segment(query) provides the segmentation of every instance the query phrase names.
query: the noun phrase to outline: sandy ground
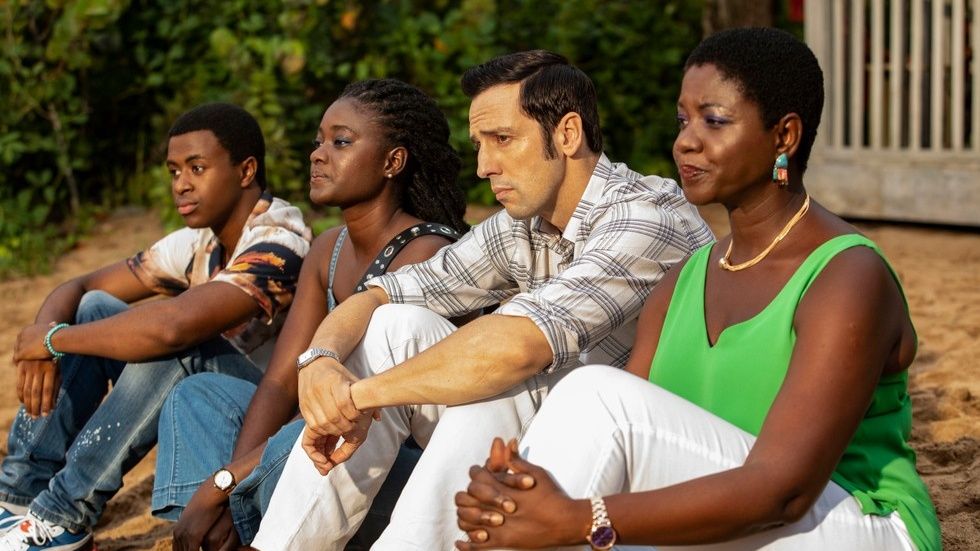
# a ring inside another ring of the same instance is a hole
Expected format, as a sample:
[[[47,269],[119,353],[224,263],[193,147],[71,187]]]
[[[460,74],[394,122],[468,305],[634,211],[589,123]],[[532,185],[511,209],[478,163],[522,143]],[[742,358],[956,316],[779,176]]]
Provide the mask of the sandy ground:
[[[942,521],[944,548],[950,551],[980,549],[980,532],[980,340],[980,232],[882,224],[860,224],[861,229],[881,246],[898,272],[904,284],[920,340],[919,354],[911,370],[914,408],[913,444],[919,455],[919,469],[928,484]],[[0,282],[0,300],[5,312],[0,318],[0,357],[9,359],[18,330],[30,322],[48,292],[60,282],[128,256],[150,244],[163,233],[157,218],[151,213],[124,210],[101,223],[93,235],[59,260],[50,276]],[[169,548],[169,525],[148,515],[154,457],[153,452],[128,475],[123,490],[111,501],[96,531],[96,543],[101,551]],[[6,452],[6,436],[18,406],[14,387],[15,373],[9,361],[3,364],[0,389],[0,455]],[[705,215],[719,234],[725,231],[724,214],[708,210]]]

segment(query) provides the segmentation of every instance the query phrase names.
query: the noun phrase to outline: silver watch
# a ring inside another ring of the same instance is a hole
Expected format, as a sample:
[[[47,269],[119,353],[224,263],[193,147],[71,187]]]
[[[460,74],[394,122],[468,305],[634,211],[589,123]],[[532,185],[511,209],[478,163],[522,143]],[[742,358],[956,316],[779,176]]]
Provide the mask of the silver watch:
[[[319,358],[324,357],[332,358],[338,362],[341,362],[341,360],[336,352],[327,349],[316,347],[308,349],[298,356],[297,361],[297,370],[300,370]]]
[[[224,468],[219,469],[213,474],[212,479],[214,487],[227,494],[233,490],[237,484],[233,473]]]

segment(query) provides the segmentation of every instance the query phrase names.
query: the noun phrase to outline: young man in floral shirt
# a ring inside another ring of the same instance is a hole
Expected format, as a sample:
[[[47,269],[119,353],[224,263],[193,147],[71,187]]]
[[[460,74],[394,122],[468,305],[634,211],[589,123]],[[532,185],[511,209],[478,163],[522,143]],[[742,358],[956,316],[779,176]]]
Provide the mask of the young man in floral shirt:
[[[309,248],[311,234],[298,209],[265,192],[264,138],[254,117],[235,105],[216,103],[197,107],[179,117],[170,130],[167,159],[176,207],[188,227],[173,232],[145,251],[62,284],[48,296],[32,324],[21,331],[14,354],[21,407],[10,430],[7,455],[0,468],[0,549],[77,549],[86,546],[107,501],[121,488],[123,475],[155,445],[160,407],[176,383],[188,375],[206,371],[226,373],[257,382],[293,295],[302,260]],[[169,298],[131,305],[158,294]]]

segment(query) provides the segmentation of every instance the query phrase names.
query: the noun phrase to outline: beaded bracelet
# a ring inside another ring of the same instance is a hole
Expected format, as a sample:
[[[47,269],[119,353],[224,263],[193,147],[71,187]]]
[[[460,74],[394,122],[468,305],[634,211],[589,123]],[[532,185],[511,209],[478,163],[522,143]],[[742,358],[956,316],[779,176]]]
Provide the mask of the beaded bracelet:
[[[54,360],[57,360],[66,355],[62,352],[55,350],[52,344],[52,338],[55,333],[60,330],[70,326],[68,323],[60,323],[53,326],[44,337],[43,344]]]

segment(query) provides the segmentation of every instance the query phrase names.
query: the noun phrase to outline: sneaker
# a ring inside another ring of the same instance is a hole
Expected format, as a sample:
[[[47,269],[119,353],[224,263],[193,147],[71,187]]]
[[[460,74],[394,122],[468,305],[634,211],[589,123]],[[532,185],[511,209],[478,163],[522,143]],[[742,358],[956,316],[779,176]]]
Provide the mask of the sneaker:
[[[91,533],[87,531],[73,533],[60,526],[41,519],[28,512],[28,514],[20,519],[20,523],[10,529],[0,537],[0,551],[38,551],[42,550],[57,551],[73,551],[86,547],[91,539]]]
[[[15,506],[5,505],[0,505],[0,534],[2,534],[19,523],[22,519],[24,514],[26,514],[26,507],[19,511]]]

